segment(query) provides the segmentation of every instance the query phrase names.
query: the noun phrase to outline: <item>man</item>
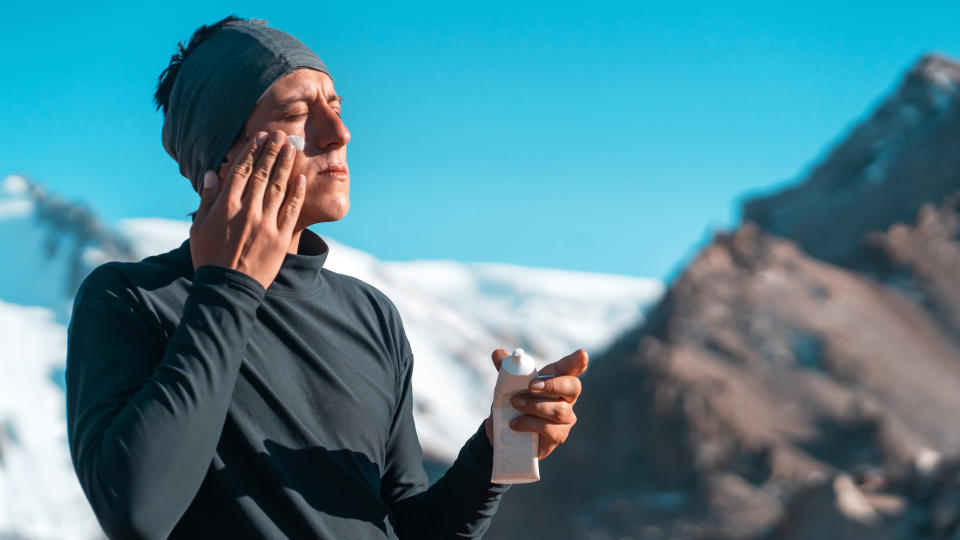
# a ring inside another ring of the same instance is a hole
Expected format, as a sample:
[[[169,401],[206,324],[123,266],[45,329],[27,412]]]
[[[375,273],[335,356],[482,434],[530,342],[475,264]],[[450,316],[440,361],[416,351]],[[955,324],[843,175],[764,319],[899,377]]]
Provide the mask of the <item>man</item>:
[[[367,283],[322,268],[329,248],[307,225],[341,219],[349,209],[346,146],[351,136],[340,117],[341,103],[324,63],[298,40],[261,22],[230,17],[199,29],[162,74],[155,99],[164,112],[163,145],[202,197],[187,240],[174,250],[133,263],[109,263],[96,268],[78,290],[69,330],[67,369],[67,419],[71,454],[78,478],[104,530],[112,537],[157,538],[418,538],[479,537],[486,530],[507,485],[491,484],[492,424],[489,416],[464,446],[452,467],[428,490],[412,414],[411,377],[414,361],[398,312],[388,298]],[[554,376],[513,403],[524,414],[511,427],[539,433],[541,459],[564,441],[576,419],[571,408],[581,390],[578,375],[586,369],[587,355],[581,350],[540,371]],[[287,134],[303,137],[306,148],[298,152],[286,139]],[[500,348],[492,354],[495,368],[507,354]]]

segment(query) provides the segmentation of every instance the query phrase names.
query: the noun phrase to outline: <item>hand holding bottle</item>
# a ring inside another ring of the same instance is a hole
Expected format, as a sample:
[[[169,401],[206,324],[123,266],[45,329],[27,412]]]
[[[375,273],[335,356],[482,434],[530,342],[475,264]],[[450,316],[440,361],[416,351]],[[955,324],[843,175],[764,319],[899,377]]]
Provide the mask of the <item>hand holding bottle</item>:
[[[515,395],[511,401],[516,409],[524,413],[510,422],[510,427],[516,431],[535,432],[539,434],[539,459],[544,459],[568,438],[570,431],[577,420],[573,407],[582,391],[581,380],[577,377],[587,370],[588,356],[584,350],[579,349],[574,352],[540,370],[537,377],[531,380],[527,392]],[[503,349],[498,349],[492,352],[492,360],[495,367],[499,372],[502,362],[509,354]],[[493,418],[492,413],[485,422],[486,433],[491,443],[495,444],[495,436],[493,428]]]

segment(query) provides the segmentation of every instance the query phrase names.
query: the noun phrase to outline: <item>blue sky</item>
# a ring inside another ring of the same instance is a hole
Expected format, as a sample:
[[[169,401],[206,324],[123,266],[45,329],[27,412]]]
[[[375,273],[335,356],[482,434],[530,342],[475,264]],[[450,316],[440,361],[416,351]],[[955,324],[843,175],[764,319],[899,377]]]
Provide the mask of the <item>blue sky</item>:
[[[198,199],[160,144],[161,115],[151,104],[156,80],[180,41],[187,41],[195,28],[229,15],[263,19],[310,45],[326,63],[344,100],[344,118],[350,130],[351,210],[344,220],[311,228],[389,261],[425,258],[500,262],[666,278],[717,228],[737,223],[742,195],[796,179],[879,100],[922,53],[935,50],[960,59],[960,3],[814,2],[775,5],[769,2],[603,2],[552,2],[419,3],[415,4],[251,2],[92,6],[75,3],[5,6],[3,33],[8,51],[0,93],[0,124],[6,131],[0,150],[0,174],[23,173],[70,199],[85,201],[109,223],[128,217],[156,216],[185,219]]]

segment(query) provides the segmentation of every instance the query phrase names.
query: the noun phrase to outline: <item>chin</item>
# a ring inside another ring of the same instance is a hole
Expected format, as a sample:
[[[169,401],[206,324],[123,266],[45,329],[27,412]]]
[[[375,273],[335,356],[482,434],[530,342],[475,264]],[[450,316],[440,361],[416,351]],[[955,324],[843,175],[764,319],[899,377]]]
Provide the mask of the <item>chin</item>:
[[[337,196],[316,202],[316,204],[304,208],[302,213],[306,214],[310,223],[317,223],[337,221],[345,217],[349,211],[350,203],[349,198],[345,195],[341,196]]]

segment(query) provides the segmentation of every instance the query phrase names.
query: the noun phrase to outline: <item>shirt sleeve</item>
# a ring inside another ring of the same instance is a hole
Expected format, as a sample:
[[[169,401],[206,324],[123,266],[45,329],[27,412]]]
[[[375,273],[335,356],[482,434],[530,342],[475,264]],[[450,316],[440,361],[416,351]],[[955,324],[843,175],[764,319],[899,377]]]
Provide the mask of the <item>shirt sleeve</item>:
[[[417,436],[412,410],[412,392],[411,388],[413,357],[410,353],[404,360],[402,367],[402,385],[398,410],[392,426],[387,451],[387,459],[382,486],[382,496],[390,507],[396,519],[395,527],[400,538],[432,539],[437,538],[479,538],[484,534],[497,510],[502,494],[511,486],[491,483],[493,450],[482,423],[477,431],[464,445],[454,463],[438,481],[427,489],[428,481],[423,465],[422,449]]]
[[[69,327],[66,372],[67,421],[71,457],[81,485],[104,531],[113,538],[166,538],[198,492],[216,450],[236,382],[247,337],[266,290],[250,276],[224,267],[208,265],[197,269],[177,327],[167,344],[155,314],[148,310],[112,262],[95,269],[78,290]]]

